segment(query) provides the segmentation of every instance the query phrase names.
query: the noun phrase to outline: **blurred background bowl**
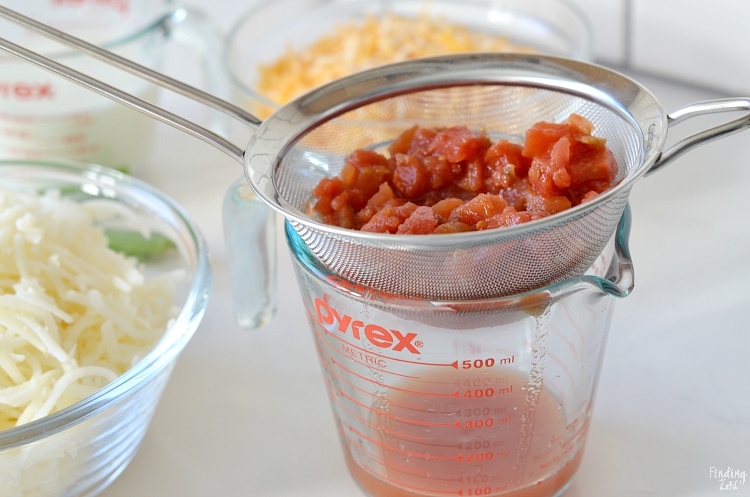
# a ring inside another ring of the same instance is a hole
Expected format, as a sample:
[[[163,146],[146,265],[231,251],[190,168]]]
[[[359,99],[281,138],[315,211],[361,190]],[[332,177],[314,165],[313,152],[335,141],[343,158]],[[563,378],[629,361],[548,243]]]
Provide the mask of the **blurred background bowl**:
[[[87,398],[67,408],[37,420],[0,432],[0,494],[4,497],[96,496],[119,475],[132,459],[148,427],[176,360],[200,323],[206,308],[211,281],[211,273],[205,243],[194,223],[179,206],[163,194],[139,180],[99,166],[80,166],[72,163],[0,161],[0,175],[3,187],[15,190],[38,192],[50,187],[59,188],[69,197],[81,202],[103,199],[126,205],[135,212],[138,222],[172,241],[170,249],[155,257],[143,259],[146,277],[182,268],[187,275],[176,291],[177,316],[150,352],[122,375]]]
[[[381,16],[388,13],[415,19],[421,16],[444,23],[465,27],[476,33],[481,33],[505,38],[515,46],[522,46],[545,54],[584,60],[592,59],[593,34],[586,15],[574,5],[564,0],[453,0],[273,0],[264,2],[248,11],[238,19],[228,34],[224,52],[224,63],[231,82],[234,102],[263,118],[285,103],[259,90],[259,66],[275,63],[290,48],[298,51],[307,47],[342,24],[362,23],[369,15]]]

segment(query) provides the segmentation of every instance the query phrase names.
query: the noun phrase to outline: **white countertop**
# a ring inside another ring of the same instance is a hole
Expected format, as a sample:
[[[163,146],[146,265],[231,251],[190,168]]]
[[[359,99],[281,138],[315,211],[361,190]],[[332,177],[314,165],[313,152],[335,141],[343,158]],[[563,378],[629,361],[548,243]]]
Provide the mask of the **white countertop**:
[[[750,196],[750,133],[742,133],[694,150],[661,172],[638,182],[630,198],[633,215],[631,246],[637,280],[633,294],[616,304],[585,455],[580,469],[565,497],[623,497],[672,496],[695,497],[750,495],[750,481],[735,491],[721,490],[721,481],[710,476],[710,467],[750,472],[750,325]],[[134,461],[101,497],[304,497],[355,497],[364,495],[347,473],[313,344],[287,250],[279,236],[279,312],[269,327],[243,332],[233,321],[221,221],[221,203],[226,190],[241,174],[241,166],[212,147],[164,125],[158,125],[159,139],[142,177],[179,201],[200,225],[210,247],[214,278],[210,304],[200,328],[181,356],[151,426]],[[724,95],[637,75],[669,112],[689,103]]]

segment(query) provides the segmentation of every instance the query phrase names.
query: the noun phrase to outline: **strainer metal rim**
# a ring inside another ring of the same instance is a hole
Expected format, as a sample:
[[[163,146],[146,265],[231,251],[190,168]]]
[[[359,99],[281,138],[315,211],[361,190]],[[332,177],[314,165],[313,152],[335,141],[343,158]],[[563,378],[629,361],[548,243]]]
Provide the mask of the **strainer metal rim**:
[[[364,232],[325,224],[288,204],[280,197],[274,181],[275,172],[286,152],[310,130],[353,109],[393,96],[430,89],[458,86],[499,84],[549,89],[582,97],[604,106],[630,123],[640,136],[640,162],[634,162],[617,185],[590,201],[554,215],[526,223],[494,230],[447,234],[441,236],[412,234],[398,236],[401,247],[424,247],[425,243],[435,244],[439,238],[451,244],[478,243],[497,238],[515,239],[526,236],[529,232],[546,229],[583,216],[631,188],[632,184],[645,174],[658,158],[666,140],[667,114],[652,93],[636,81],[618,72],[596,64],[549,56],[506,53],[475,53],[431,57],[392,64],[354,74],[322,86],[288,103],[266,119],[254,133],[244,151],[244,167],[246,179],[258,196],[276,211],[291,221],[330,235],[374,243],[393,240],[393,234]]]

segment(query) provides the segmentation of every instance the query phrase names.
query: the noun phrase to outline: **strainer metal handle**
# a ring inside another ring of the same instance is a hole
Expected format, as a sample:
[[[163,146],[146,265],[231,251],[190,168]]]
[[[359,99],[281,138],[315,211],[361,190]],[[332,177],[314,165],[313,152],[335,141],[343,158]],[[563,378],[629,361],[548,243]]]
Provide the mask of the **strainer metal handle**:
[[[732,120],[690,135],[664,151],[660,155],[645,175],[648,176],[672,162],[694,148],[712,141],[750,128],[750,98],[727,98],[694,103],[671,113],[667,115],[669,128],[697,116],[736,111],[746,111],[745,114]]]

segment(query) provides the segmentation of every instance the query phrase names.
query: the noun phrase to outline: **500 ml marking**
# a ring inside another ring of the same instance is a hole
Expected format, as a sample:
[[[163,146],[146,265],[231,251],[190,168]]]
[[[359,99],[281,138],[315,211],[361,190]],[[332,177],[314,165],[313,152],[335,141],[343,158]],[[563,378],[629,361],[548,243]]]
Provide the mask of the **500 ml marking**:
[[[510,357],[501,358],[497,359],[491,357],[484,359],[472,359],[463,360],[461,364],[461,369],[473,369],[490,368],[496,365],[506,365],[511,364],[515,362],[515,356],[511,355]]]

